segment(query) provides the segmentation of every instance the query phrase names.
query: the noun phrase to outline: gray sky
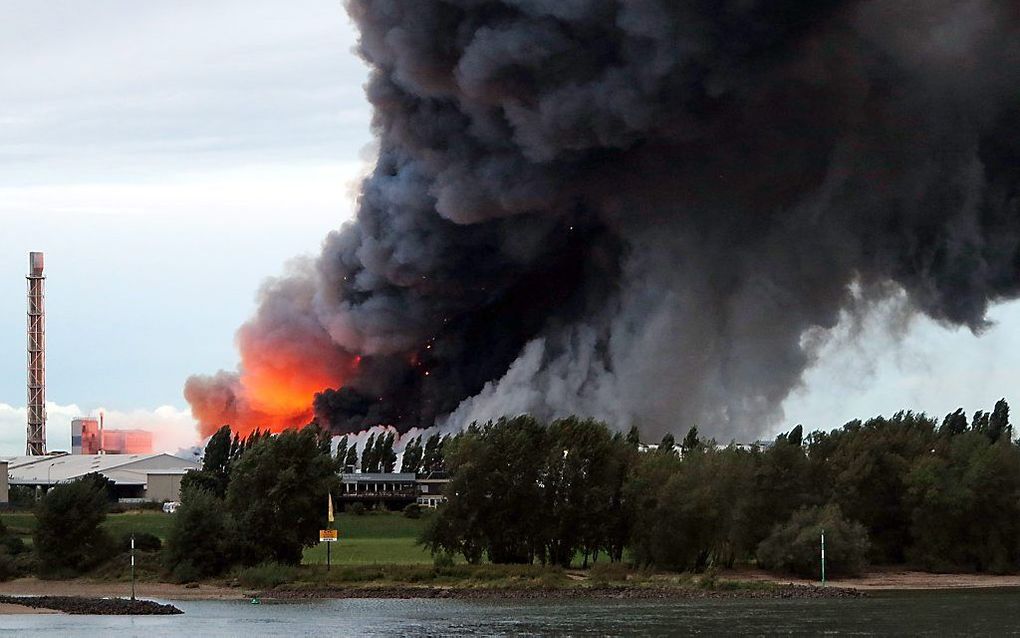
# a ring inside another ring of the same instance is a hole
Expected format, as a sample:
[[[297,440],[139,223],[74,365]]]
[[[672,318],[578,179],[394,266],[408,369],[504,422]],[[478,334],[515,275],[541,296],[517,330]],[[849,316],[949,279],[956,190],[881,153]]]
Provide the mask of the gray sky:
[[[169,449],[194,437],[181,389],[188,374],[236,367],[233,332],[250,315],[260,281],[281,271],[288,258],[315,253],[324,234],[351,216],[353,186],[371,158],[370,112],[362,92],[367,70],[351,51],[356,37],[338,0],[244,1],[145,3],[122,0],[5,0],[0,16],[0,301],[0,454],[20,453],[24,446],[25,276],[28,250],[45,250],[48,268],[50,448],[66,449],[68,420],[76,413],[107,409],[109,426],[148,426],[159,429],[158,444]],[[1002,395],[1020,402],[1016,379],[1020,378],[1020,304],[996,307],[997,325],[980,338],[919,319],[902,335],[890,335],[877,320],[832,342],[804,385],[785,405],[788,422],[828,428],[848,419],[907,407],[942,414],[958,406],[987,409]]]

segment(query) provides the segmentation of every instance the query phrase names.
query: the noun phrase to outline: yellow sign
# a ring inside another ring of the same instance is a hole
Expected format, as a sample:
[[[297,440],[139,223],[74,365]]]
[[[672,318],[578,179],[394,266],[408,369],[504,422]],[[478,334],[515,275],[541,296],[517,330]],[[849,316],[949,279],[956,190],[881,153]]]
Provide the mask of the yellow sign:
[[[320,531],[319,538],[320,542],[338,542],[338,530],[332,529],[321,529]]]

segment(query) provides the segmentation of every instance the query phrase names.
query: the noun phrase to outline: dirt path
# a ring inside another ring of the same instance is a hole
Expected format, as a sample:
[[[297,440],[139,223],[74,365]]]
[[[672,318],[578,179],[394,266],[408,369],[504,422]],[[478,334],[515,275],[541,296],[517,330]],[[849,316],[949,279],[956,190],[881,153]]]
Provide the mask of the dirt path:
[[[6,582],[0,583],[0,594],[15,595],[109,597],[126,597],[130,595],[130,583],[118,582],[97,582],[85,580],[41,580],[34,578],[22,578]],[[168,600],[208,600],[241,599],[245,597],[245,590],[204,584],[197,587],[189,587],[174,584],[145,582],[136,584],[136,596],[143,598],[154,598]]]
[[[858,578],[851,578],[828,580],[828,584],[835,587],[855,588],[863,591],[896,590],[913,590],[983,588],[1020,587],[1020,575],[958,574],[940,574],[903,570],[886,569],[870,572]],[[735,570],[721,573],[720,578],[751,581],[766,581],[780,583],[809,584],[817,585],[819,581],[778,576],[755,570]]]

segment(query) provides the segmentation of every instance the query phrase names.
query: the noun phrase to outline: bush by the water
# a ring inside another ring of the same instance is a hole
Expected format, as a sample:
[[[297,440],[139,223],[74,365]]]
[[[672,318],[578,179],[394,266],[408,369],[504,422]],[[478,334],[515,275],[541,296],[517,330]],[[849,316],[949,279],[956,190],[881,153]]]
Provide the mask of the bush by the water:
[[[219,574],[229,565],[230,531],[222,500],[207,490],[192,487],[187,489],[182,496],[182,504],[174,515],[173,523],[168,536],[164,559],[167,568],[178,582],[188,582]]]
[[[832,576],[858,576],[866,565],[869,546],[867,530],[859,523],[847,520],[836,504],[823,507],[806,508],[795,512],[787,522],[776,526],[767,538],[758,547],[757,556],[759,564],[766,569],[794,574],[806,578],[818,578],[820,574],[820,551],[821,535],[824,529],[826,548],[826,573]]]
[[[37,523],[33,536],[39,574],[44,577],[70,577],[86,572],[109,558],[113,553],[114,544],[109,535],[101,526],[105,520],[109,499],[109,480],[98,474],[89,474],[79,479],[52,487],[40,501],[35,510]]]
[[[240,569],[237,573],[237,580],[243,587],[258,589],[271,589],[279,585],[295,580],[298,573],[298,568],[291,565],[285,565],[274,562],[269,562]]]
[[[10,533],[2,521],[0,521],[0,582],[30,574],[34,566],[34,562],[23,541],[18,537]]]

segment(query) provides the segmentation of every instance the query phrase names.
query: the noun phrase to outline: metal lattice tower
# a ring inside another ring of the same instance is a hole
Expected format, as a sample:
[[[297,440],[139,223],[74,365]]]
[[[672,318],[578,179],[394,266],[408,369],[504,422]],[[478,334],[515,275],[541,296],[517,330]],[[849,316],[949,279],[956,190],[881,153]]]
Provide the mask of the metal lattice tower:
[[[29,257],[30,271],[27,277],[28,287],[27,338],[28,395],[27,412],[27,437],[26,454],[30,456],[46,455],[46,407],[45,332],[44,257],[42,252],[32,252]]]

